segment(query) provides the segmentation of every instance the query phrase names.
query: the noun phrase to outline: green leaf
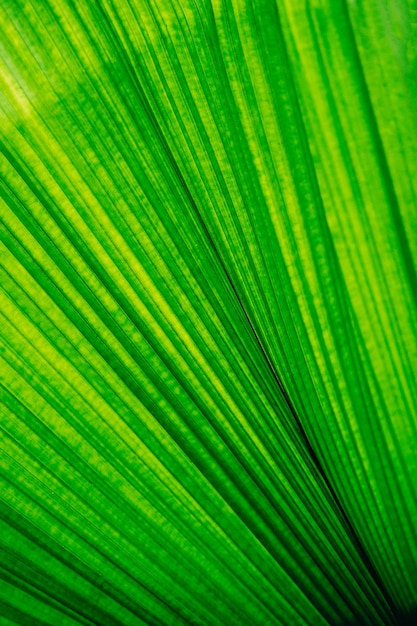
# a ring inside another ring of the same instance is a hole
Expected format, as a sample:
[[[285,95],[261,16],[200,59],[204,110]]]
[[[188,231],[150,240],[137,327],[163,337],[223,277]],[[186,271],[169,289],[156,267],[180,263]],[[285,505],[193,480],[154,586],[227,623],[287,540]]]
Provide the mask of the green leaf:
[[[1,418],[0,427],[0,624],[51,625],[283,625],[394,624],[417,604],[417,413],[416,408],[417,322],[416,149],[415,2],[367,0],[211,0],[101,0],[90,2],[6,0],[0,4],[0,212]]]

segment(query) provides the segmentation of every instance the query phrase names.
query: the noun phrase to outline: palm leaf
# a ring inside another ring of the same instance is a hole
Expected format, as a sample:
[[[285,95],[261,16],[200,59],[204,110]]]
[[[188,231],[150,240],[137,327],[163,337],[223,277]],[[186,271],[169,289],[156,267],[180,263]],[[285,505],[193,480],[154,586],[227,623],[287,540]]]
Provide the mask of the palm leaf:
[[[200,0],[102,0],[90,2],[4,0],[1,4],[1,154],[0,158],[2,378],[0,552],[0,623],[49,625],[288,624],[391,624],[412,610],[417,600],[416,222],[415,6],[405,1]]]

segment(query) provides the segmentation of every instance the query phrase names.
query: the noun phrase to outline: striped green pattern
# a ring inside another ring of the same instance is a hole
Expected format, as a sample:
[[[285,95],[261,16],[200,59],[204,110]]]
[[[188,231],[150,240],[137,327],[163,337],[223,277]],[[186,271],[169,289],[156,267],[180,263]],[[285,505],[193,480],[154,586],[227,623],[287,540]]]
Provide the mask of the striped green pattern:
[[[417,1],[409,0],[0,0],[0,343],[1,347],[0,490],[0,625],[55,626],[260,626],[393,625],[417,605],[417,33]]]

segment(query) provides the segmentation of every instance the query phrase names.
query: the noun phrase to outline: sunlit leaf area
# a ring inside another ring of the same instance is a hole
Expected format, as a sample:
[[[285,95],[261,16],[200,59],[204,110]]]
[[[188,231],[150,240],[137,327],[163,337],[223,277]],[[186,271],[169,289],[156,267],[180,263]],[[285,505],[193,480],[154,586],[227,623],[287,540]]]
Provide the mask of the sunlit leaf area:
[[[388,626],[417,623],[417,0],[0,0],[0,335],[1,339],[0,496],[0,626]]]

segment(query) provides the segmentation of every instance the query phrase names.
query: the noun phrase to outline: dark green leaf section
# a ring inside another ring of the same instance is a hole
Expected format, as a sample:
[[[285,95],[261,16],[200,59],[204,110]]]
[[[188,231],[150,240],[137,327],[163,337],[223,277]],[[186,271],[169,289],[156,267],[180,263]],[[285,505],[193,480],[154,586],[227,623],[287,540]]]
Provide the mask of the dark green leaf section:
[[[395,612],[409,610],[417,600],[416,385],[417,333],[416,328],[415,145],[413,8],[404,3],[246,0],[102,0],[87,2],[6,0],[0,3],[1,44],[0,93],[0,311],[1,318],[0,535],[0,624],[43,625],[281,625],[393,624]]]

